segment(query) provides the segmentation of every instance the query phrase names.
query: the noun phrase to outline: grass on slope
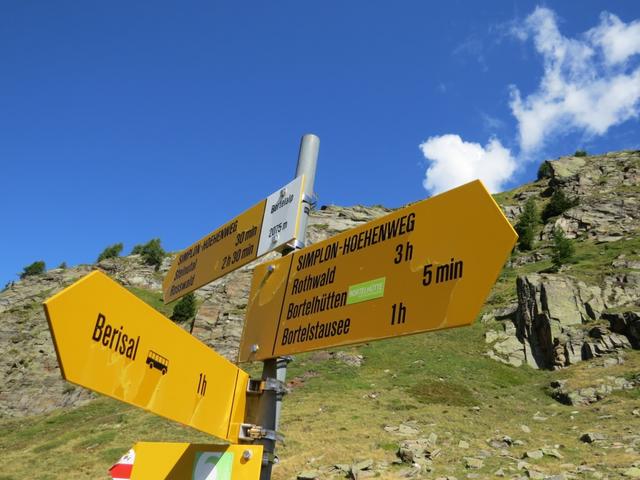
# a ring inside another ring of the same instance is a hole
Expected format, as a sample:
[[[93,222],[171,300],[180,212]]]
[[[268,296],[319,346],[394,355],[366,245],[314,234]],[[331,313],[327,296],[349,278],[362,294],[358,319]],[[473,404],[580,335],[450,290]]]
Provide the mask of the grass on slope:
[[[477,324],[471,327],[386,340],[346,349],[365,356],[363,367],[352,367],[333,360],[317,361],[313,353],[298,356],[289,369],[289,379],[300,378],[302,384],[285,397],[281,429],[287,441],[277,449],[282,462],[274,468],[274,480],[294,478],[302,470],[371,458],[378,462],[393,462],[401,438],[383,428],[414,421],[424,437],[435,432],[442,452],[434,461],[434,476],[447,475],[466,476],[464,458],[490,452],[478,474],[487,479],[499,468],[515,474],[517,463],[525,451],[558,444],[562,459],[528,460],[550,475],[584,463],[614,477],[634,460],[637,450],[629,451],[630,438],[639,431],[640,418],[630,412],[640,408],[638,390],[613,394],[593,406],[568,408],[547,396],[549,382],[556,378],[572,378],[576,386],[590,386],[593,379],[640,372],[640,351],[628,352],[625,366],[595,367],[589,362],[560,372],[536,371],[527,367],[515,368],[485,358],[484,325]],[[216,439],[107,398],[101,398],[83,407],[20,420],[0,419],[0,479],[107,478],[106,469],[137,441],[181,441],[211,443]],[[622,252],[635,259],[640,251],[640,238],[605,244],[577,242],[577,261],[566,273],[586,279],[594,274],[602,274]],[[504,268],[486,308],[500,306],[515,300],[514,278],[519,274],[548,270],[551,263],[547,260],[512,269]],[[168,317],[174,305],[164,306],[160,294],[132,287],[131,291]],[[487,445],[487,439],[508,435],[525,443],[510,448],[504,456]],[[579,442],[579,436],[588,430],[606,434],[606,443],[594,446]],[[380,476],[393,479],[402,467],[391,465]],[[253,374],[259,373],[259,365],[246,365]],[[461,439],[469,443],[469,449],[457,448]],[[523,432],[522,425],[529,427],[530,433]]]
[[[51,414],[22,419],[0,420],[0,431],[4,432],[0,438],[0,480],[19,479],[54,479],[109,478],[106,470],[138,440],[165,441],[211,442],[211,437],[108,398],[102,397],[84,406],[66,411],[60,410]]]
[[[640,407],[640,399],[629,395],[614,395],[592,407],[567,407],[552,400],[545,392],[550,380],[568,375],[569,371],[551,372],[506,366],[484,357],[483,325],[477,324],[471,327],[376,342],[349,349],[365,356],[363,367],[351,367],[333,360],[316,361],[312,353],[298,356],[289,369],[289,377],[306,379],[284,400],[281,430],[286,436],[286,443],[277,449],[282,462],[274,469],[274,479],[289,479],[305,469],[372,458],[377,462],[392,462],[401,438],[384,430],[385,426],[414,420],[423,437],[436,432],[442,453],[434,462],[435,474],[465,476],[464,457],[492,450],[485,440],[504,434],[523,441],[525,445],[511,448],[506,458],[494,450],[479,473],[488,477],[498,468],[514,467],[524,451],[558,444],[565,458],[538,460],[539,468],[549,473],[560,472],[562,463],[598,463],[597,470],[615,472],[614,465],[628,465],[631,461],[624,449],[597,449],[578,440],[580,434],[595,428],[606,435],[609,443],[623,440],[633,427],[632,409]],[[101,398],[83,407],[28,419],[0,421],[0,457],[0,479],[106,478],[106,469],[137,440],[164,441],[215,442],[213,438],[112,400]],[[640,369],[640,351],[627,354],[629,368]],[[381,477],[394,478],[401,467],[390,466]],[[468,441],[470,448],[462,451],[457,445],[460,440]],[[527,425],[532,433],[523,433],[520,425]],[[597,375],[605,376],[609,370],[602,368]],[[535,414],[548,420],[533,420]],[[596,458],[594,452],[603,454]]]
[[[383,427],[415,420],[422,436],[437,433],[442,454],[434,460],[434,477],[447,475],[466,476],[464,458],[492,450],[487,443],[488,439],[508,435],[525,443],[521,446],[512,447],[503,458],[496,449],[484,462],[481,478],[489,477],[499,468],[516,470],[518,461],[526,451],[559,444],[563,459],[546,458],[537,462],[541,470],[551,474],[567,470],[566,463],[595,465],[599,471],[615,473],[617,465],[630,465],[634,455],[621,448],[609,450],[609,445],[636,431],[640,421],[630,413],[640,406],[640,399],[633,393],[613,395],[599,404],[588,407],[568,407],[555,402],[546,393],[550,380],[570,376],[570,371],[536,371],[526,367],[516,368],[498,363],[483,356],[483,326],[476,326],[373,343],[358,349],[365,357],[364,366],[356,368],[331,362],[316,364],[310,362],[311,355],[302,355],[290,368],[289,376],[308,377],[304,385],[285,398],[282,429],[287,436],[287,444],[279,450],[283,462],[276,468],[276,478],[289,479],[301,471],[338,463],[347,464],[370,458],[378,462],[393,462],[401,437],[385,431]],[[606,435],[608,440],[606,451],[579,441],[580,434],[595,429]],[[629,352],[626,370],[640,371],[640,352]],[[625,367],[617,367],[590,369],[591,375],[619,374]],[[390,466],[382,477],[394,478],[399,467]],[[458,448],[459,440],[466,440],[471,447],[465,450]],[[531,433],[522,431],[521,425],[529,426]],[[588,370],[586,363],[579,368]]]
[[[141,299],[168,318],[170,318],[173,312],[173,307],[175,306],[175,302],[165,305],[162,299],[162,293],[148,290],[141,288],[131,286],[126,288],[136,296]]]

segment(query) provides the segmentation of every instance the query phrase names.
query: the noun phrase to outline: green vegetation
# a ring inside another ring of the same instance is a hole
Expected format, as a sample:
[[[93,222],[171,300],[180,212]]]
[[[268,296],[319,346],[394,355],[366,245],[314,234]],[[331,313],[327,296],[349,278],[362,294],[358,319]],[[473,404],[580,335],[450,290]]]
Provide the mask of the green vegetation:
[[[588,155],[586,151],[584,150],[576,150],[574,154],[575,157],[586,157]]]
[[[175,304],[171,318],[174,322],[184,322],[193,319],[195,316],[197,311],[195,294],[192,292],[183,297]]]
[[[550,163],[548,161],[544,161],[540,166],[537,173],[537,179],[540,180],[547,178],[551,178],[553,173],[553,170]]]
[[[19,419],[2,418],[0,428],[4,434],[0,438],[0,450],[3,456],[0,478],[12,478],[55,479],[106,478],[106,470],[137,441],[174,441],[212,443],[217,442],[212,437],[111,399],[101,396],[85,406],[70,410],[59,410],[54,413]]]
[[[68,267],[67,268],[67,263],[64,261],[56,268],[61,269],[67,269]]]
[[[117,243],[106,247],[100,254],[97,259],[97,262],[99,262],[106,259],[115,258],[119,256],[123,249],[123,243]]]
[[[165,316],[169,318],[172,314],[172,307],[164,304],[161,292],[157,292],[151,291],[144,289],[131,286],[126,288],[132,293]]]
[[[617,273],[624,273],[628,270],[612,266],[612,262],[622,254],[629,260],[636,260],[640,259],[640,232],[636,232],[630,234],[629,239],[622,239],[615,242],[599,243],[592,240],[585,240],[578,242],[574,242],[575,251],[574,260],[571,275],[590,284],[601,282],[605,276]]]
[[[542,211],[542,219],[545,224],[551,218],[560,215],[570,208],[578,204],[578,200],[567,197],[563,190],[557,187],[553,193],[549,202]]]
[[[36,261],[31,264],[23,268],[23,272],[20,275],[20,279],[23,279],[29,276],[38,275],[44,273],[46,269],[45,261]]]
[[[572,241],[565,236],[564,232],[559,228],[555,228],[553,234],[552,257],[552,262],[555,269],[557,270],[562,266],[572,261],[575,253],[575,248]]]
[[[153,266],[158,270],[166,254],[164,250],[161,246],[161,242],[159,238],[155,238],[145,244],[135,245],[130,254],[139,254],[146,264]]]
[[[525,204],[522,212],[515,226],[515,229],[519,236],[518,242],[518,246],[521,251],[528,251],[533,249],[535,232],[536,228],[539,223],[539,216],[537,207],[534,198],[530,197]]]

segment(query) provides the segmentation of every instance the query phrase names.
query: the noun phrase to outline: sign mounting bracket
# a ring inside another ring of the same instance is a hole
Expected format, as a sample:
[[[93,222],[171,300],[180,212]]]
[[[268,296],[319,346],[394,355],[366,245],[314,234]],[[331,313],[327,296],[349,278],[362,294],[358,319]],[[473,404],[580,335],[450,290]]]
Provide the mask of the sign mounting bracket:
[[[266,378],[262,379],[249,379],[247,386],[247,394],[259,395],[266,391],[273,391],[279,395],[283,395],[287,393],[287,389],[284,383],[276,378]]]

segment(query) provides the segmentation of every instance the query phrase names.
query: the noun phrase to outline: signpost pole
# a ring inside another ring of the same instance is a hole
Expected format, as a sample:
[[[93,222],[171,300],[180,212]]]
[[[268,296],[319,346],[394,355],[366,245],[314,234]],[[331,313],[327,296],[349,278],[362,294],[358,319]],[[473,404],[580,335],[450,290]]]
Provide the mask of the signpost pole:
[[[320,141],[315,134],[305,134],[301,140],[297,166],[294,178],[304,174],[305,178],[302,211],[300,217],[298,239],[296,239],[294,247],[290,252],[304,247],[307,222],[314,194],[314,184]],[[261,397],[258,412],[257,423],[265,429],[277,432],[279,424],[282,398],[283,394],[279,392],[265,390]],[[287,365],[292,357],[281,357],[263,361],[262,379],[275,378],[284,384],[286,380]],[[275,456],[275,439],[269,439],[265,438],[260,441],[264,446],[265,457],[268,461],[262,466],[260,480],[270,480],[273,463]]]

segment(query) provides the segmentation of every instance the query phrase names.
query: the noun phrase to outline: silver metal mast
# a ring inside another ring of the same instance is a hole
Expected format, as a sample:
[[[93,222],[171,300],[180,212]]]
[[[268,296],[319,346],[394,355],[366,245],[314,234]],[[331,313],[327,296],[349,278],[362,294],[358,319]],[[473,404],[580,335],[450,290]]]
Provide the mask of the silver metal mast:
[[[288,252],[289,254],[293,251],[304,247],[308,217],[314,198],[314,184],[320,141],[315,134],[305,134],[301,140],[296,171],[294,178],[304,174],[305,176],[302,211],[295,248]],[[258,409],[257,424],[268,430],[274,432],[278,431],[283,392],[279,391],[269,391],[265,390],[261,396]],[[291,356],[265,360],[263,364],[262,380],[276,378],[283,386],[286,380],[287,365],[291,360]],[[265,461],[262,466],[260,480],[270,480],[273,463],[276,459],[275,454],[276,438],[265,438],[260,441],[264,447]]]

